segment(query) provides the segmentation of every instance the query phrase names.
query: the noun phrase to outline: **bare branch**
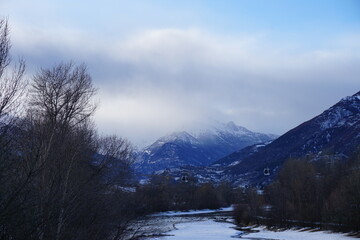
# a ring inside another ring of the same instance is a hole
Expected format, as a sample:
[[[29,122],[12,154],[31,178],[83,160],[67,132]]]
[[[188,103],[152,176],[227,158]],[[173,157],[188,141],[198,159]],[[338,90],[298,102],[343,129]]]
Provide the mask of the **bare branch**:
[[[10,69],[9,71],[11,60],[9,51],[11,47],[10,43],[9,34],[9,30],[7,20],[1,19],[0,22],[0,121],[6,117],[10,118],[10,114],[14,114],[14,110],[18,109],[19,104],[19,100],[24,93],[26,86],[26,82],[22,79],[25,71],[25,62],[23,59],[19,59],[19,63],[13,67],[12,72]]]
[[[52,124],[75,126],[78,124],[82,123],[92,115],[96,108],[95,104],[91,101],[97,90],[93,87],[91,78],[85,65],[74,66],[73,62],[65,64],[62,63],[50,69],[41,69],[38,74],[34,77],[33,90],[31,104],[32,108],[37,109],[41,116]]]

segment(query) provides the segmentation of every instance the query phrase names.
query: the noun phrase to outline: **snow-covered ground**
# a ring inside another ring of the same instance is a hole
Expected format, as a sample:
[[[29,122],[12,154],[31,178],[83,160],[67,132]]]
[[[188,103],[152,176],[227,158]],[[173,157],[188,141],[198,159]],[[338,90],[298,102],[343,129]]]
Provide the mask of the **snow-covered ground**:
[[[132,240],[135,235],[139,237],[135,239],[160,240],[216,240],[239,239],[262,240],[354,240],[360,238],[350,237],[345,234],[320,231],[298,230],[272,231],[268,230],[264,227],[249,227],[243,232],[239,230],[233,222],[231,215],[232,207],[215,210],[198,210],[183,212],[165,212],[151,215],[143,221],[136,223],[138,224],[131,227],[136,230],[138,234],[132,235]]]
[[[194,235],[191,239],[196,240],[201,235],[201,231],[205,229],[209,224],[214,225],[214,229],[218,228],[222,233],[224,229],[235,231],[234,229],[230,229],[229,227],[233,226],[231,215],[232,207],[225,208],[214,210],[194,210],[183,212],[165,212],[149,215],[142,219],[138,219],[129,226],[128,235],[124,238],[128,240],[133,239],[159,239],[166,240],[168,237],[173,236],[175,231],[179,234],[177,231],[188,224],[194,225],[196,228],[190,231]],[[227,226],[226,228],[217,224],[222,221]],[[185,229],[183,229],[184,233],[189,232]]]
[[[175,225],[176,229],[167,233],[169,236],[158,238],[154,238],[154,240],[224,240],[238,238],[242,239],[261,240],[348,240],[357,239],[359,238],[350,237],[340,233],[334,233],[319,231],[314,232],[297,230],[289,230],[276,232],[267,230],[263,228],[256,228],[252,230],[257,230],[260,232],[245,234],[235,229],[233,224],[222,222],[216,222],[212,220],[207,220],[205,221],[201,221],[182,223]]]
[[[167,233],[174,236],[169,236],[153,239],[160,240],[225,240],[229,239],[233,240],[235,239],[231,236],[235,236],[238,232],[238,231],[231,227],[235,226],[231,223],[217,222],[211,220],[201,221],[182,223],[175,226],[177,229]]]
[[[259,230],[259,232],[247,234],[248,235],[243,235],[242,239],[265,239],[298,240],[344,240],[359,239],[357,238],[351,237],[344,235],[346,234],[318,231],[314,232],[301,230],[292,230],[280,231],[276,232],[267,230],[263,228],[256,228],[253,230]],[[171,240],[176,240],[176,238],[175,238]]]

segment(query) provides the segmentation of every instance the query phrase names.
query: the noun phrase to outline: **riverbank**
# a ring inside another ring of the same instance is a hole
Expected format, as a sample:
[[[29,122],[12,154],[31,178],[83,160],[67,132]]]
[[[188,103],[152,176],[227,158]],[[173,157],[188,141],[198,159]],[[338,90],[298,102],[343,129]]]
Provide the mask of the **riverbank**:
[[[251,232],[247,231],[239,231],[235,225],[231,223],[221,222],[216,222],[212,220],[205,220],[207,221],[188,222],[175,225],[176,229],[167,233],[167,236],[159,238],[153,238],[153,240],[220,240],[228,240],[236,238],[242,239],[261,240],[320,240],[318,239],[327,240],[354,240],[359,238],[352,237],[342,233],[337,233],[322,231],[317,231],[306,229],[291,230],[293,229],[281,231],[271,231],[262,226],[253,228],[251,228]]]
[[[320,239],[325,240],[354,240],[358,238],[342,233],[336,233],[324,231],[317,231],[309,228],[281,230],[275,229],[270,230],[263,226],[256,226],[244,228],[240,228],[234,224],[231,214],[231,207],[217,210],[202,210],[182,212],[166,212],[151,215],[146,219],[137,223],[137,232],[133,235],[131,239],[142,240],[146,239],[151,240],[220,240],[235,239],[268,240],[316,240]]]
[[[299,229],[290,229],[278,231],[269,230],[263,226],[259,226],[261,227],[257,227],[250,229],[255,232],[244,234],[239,238],[246,239],[273,239],[278,240],[276,239],[289,240],[304,240],[302,239],[311,240],[320,240],[318,239],[327,240],[343,240],[360,239],[347,234],[341,233],[336,233],[328,231],[318,231],[314,229],[305,228]],[[174,240],[176,239],[171,239]]]

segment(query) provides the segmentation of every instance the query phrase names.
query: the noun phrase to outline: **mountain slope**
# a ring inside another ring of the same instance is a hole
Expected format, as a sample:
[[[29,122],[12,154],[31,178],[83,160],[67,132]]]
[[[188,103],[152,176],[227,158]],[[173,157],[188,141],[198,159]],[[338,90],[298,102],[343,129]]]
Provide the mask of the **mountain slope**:
[[[139,172],[148,173],[169,168],[172,168],[184,165],[196,165],[194,166],[202,165],[203,161],[208,158],[208,154],[206,154],[202,148],[201,143],[187,132],[176,132],[166,136],[162,137],[141,152],[139,156],[139,161],[136,167]]]
[[[250,155],[241,156],[241,153],[235,153],[221,160],[231,165],[231,159],[240,162],[228,168],[228,173],[234,175],[234,178],[241,179],[246,182],[255,184],[269,181],[274,175],[286,159],[299,157],[312,156],[312,160],[325,159],[330,156],[341,159],[350,155],[359,149],[360,143],[360,92],[351,96],[345,98],[321,114],[310,120],[289,131],[258,151]],[[269,168],[272,173],[270,176],[264,176],[263,172],[264,168]]]
[[[211,163],[235,151],[256,143],[260,143],[275,139],[277,136],[270,134],[266,134],[253,132],[243,127],[239,126],[232,122],[225,124],[219,124],[212,128],[205,131],[201,131],[193,134],[202,143],[203,147],[211,156]]]
[[[185,131],[172,133],[159,139],[151,145],[142,150],[139,154],[139,159],[136,165],[137,172],[147,173],[151,173],[155,171],[162,170],[169,168],[174,168],[187,165],[194,166],[203,166],[208,165],[216,160],[244,147],[257,143],[274,139],[276,135],[257,133],[253,132],[243,127],[238,126],[232,122],[225,124],[219,124],[213,127],[195,132],[189,133]]]

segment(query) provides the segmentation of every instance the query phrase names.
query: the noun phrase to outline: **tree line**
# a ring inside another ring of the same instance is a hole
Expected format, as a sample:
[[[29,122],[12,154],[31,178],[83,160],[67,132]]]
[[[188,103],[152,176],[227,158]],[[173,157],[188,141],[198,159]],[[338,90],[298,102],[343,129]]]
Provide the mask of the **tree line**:
[[[315,226],[325,229],[342,230],[349,231],[353,230],[360,231],[360,154],[355,154],[345,162],[336,160],[331,158],[321,161],[311,161],[311,157],[307,159],[290,159],[284,164],[277,177],[273,182],[262,191],[254,189],[247,189],[244,193],[241,200],[237,206],[234,213],[235,218],[239,224],[259,223],[284,227],[295,226]]]
[[[140,200],[138,206],[138,211],[147,213],[169,211],[181,211],[195,209],[216,209],[229,206],[236,201],[237,197],[236,191],[232,188],[231,184],[224,182],[219,184],[205,183],[198,183],[195,178],[189,177],[189,181],[177,181],[171,176],[154,175],[148,184],[139,185],[136,191],[136,199]]]

